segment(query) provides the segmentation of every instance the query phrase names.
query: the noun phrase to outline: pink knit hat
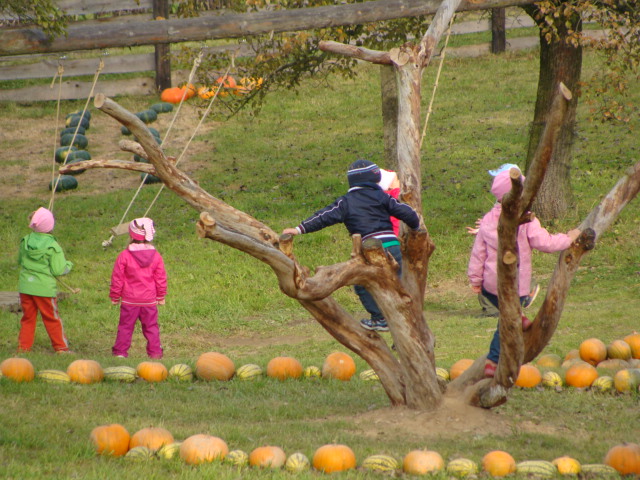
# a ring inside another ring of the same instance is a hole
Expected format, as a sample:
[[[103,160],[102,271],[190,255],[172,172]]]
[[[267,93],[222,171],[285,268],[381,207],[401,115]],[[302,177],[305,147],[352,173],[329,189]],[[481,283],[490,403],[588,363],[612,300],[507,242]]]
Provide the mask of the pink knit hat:
[[[153,221],[149,218],[143,217],[134,220],[130,222],[129,227],[129,233],[130,237],[134,240],[141,241],[152,241],[154,237],[155,231]]]
[[[51,232],[54,228],[55,222],[54,217],[51,211],[43,207],[41,207],[33,213],[29,226],[33,230],[38,233],[47,233]]]
[[[491,193],[496,197],[498,201],[501,201],[504,195],[510,191],[512,187],[512,183],[510,175],[510,170],[506,170],[498,174],[494,179],[491,189]],[[521,181],[524,182],[525,178],[522,174],[521,177]]]

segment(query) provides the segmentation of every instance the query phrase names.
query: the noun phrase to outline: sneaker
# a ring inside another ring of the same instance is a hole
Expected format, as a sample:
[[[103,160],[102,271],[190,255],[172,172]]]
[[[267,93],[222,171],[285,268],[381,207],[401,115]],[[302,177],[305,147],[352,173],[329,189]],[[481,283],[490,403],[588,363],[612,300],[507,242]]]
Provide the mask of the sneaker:
[[[497,367],[497,364],[490,360],[487,360],[485,364],[484,370],[484,374],[486,378],[493,378],[495,375]]]
[[[522,330],[524,331],[528,330],[531,326],[532,325],[532,321],[528,319],[529,318],[523,315],[522,316]]]
[[[362,327],[368,330],[385,332],[389,331],[387,323],[384,319],[377,320],[371,319],[363,319],[360,323]]]
[[[540,290],[540,285],[536,284],[533,288],[529,295],[526,297],[523,303],[523,308],[528,308],[535,300]]]
[[[113,355],[117,358],[126,358],[125,355]]]
[[[57,354],[74,354],[76,353],[70,350],[58,350],[54,352]]]

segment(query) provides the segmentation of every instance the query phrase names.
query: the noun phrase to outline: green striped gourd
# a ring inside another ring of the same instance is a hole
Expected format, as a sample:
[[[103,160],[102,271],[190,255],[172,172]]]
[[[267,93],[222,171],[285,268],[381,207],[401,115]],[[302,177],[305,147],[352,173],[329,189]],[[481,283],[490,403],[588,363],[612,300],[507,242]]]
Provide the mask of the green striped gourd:
[[[360,379],[364,381],[379,381],[379,378],[376,372],[372,369],[362,371],[359,375]]]
[[[64,146],[56,149],[54,156],[56,163],[65,163],[71,153],[78,150],[76,146]]]
[[[66,372],[58,370],[50,369],[38,371],[36,377],[48,383],[70,383],[70,377]]]
[[[448,370],[444,368],[440,367],[436,367],[435,372],[436,370],[436,376],[441,379],[445,382],[448,382],[450,379],[450,375]]]
[[[146,124],[152,123],[153,122],[157,120],[157,113],[154,109],[149,109],[144,111],[136,113],[135,115]]]
[[[147,447],[143,446],[136,446],[128,451],[125,455],[125,458],[138,461],[146,461],[154,458],[154,451]]]
[[[258,365],[254,364],[247,364],[243,365],[236,370],[236,375],[239,379],[244,380],[252,380],[262,376],[263,374],[262,368]]]
[[[609,376],[600,376],[592,383],[591,388],[592,390],[603,393],[608,392],[612,390],[614,386],[613,378]]]
[[[88,146],[89,142],[85,135],[77,134],[75,136],[71,133],[63,135],[60,139],[60,146],[67,146],[72,145],[80,149],[84,149]]]
[[[175,364],[169,369],[168,374],[168,378],[183,381],[192,381],[194,377],[193,370],[189,365],[185,364]]]
[[[298,473],[310,469],[310,462],[307,456],[300,452],[297,452],[290,455],[287,459],[284,466],[287,471],[293,473]]]
[[[446,468],[447,473],[457,477],[463,478],[472,475],[476,475],[478,472],[478,465],[473,461],[469,459],[463,458],[459,458],[453,460],[449,462]]]
[[[541,383],[546,387],[550,388],[561,387],[563,384],[563,380],[561,376],[557,373],[553,371],[548,371],[543,373]]]
[[[400,465],[398,461],[393,457],[388,455],[382,454],[375,454],[369,456],[363,460],[361,464],[361,468],[368,470],[374,471],[385,472],[392,472],[399,469]]]
[[[72,115],[67,118],[65,123],[65,127],[70,128],[76,128],[79,124],[82,129],[88,130],[90,126],[90,120],[85,116],[76,115]]]
[[[552,478],[556,476],[558,472],[557,467],[550,462],[541,460],[528,460],[516,464],[516,473],[524,475],[531,475],[540,478]]]
[[[155,454],[160,458],[169,459],[177,458],[179,457],[179,453],[181,442],[174,442],[167,444],[163,445]]]
[[[589,475],[593,478],[619,478],[618,472],[612,467],[608,465],[604,464],[581,464],[581,471],[583,475]]]
[[[117,381],[127,383],[131,383],[135,381],[137,377],[136,369],[132,367],[126,366],[116,366],[112,367],[107,367],[103,369],[105,381]]]
[[[70,152],[67,156],[67,162],[78,159],[83,160],[91,160],[91,156],[89,152],[85,150],[75,150],[74,146],[74,150]]]
[[[248,465],[249,461],[249,454],[242,450],[237,449],[228,452],[224,459],[225,463],[240,467]]]

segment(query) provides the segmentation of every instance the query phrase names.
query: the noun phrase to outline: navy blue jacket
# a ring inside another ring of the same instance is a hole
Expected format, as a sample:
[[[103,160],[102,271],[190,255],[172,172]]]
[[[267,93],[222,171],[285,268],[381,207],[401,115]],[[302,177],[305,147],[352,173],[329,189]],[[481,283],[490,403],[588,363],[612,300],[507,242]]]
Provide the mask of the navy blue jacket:
[[[398,201],[386,193],[377,184],[360,184],[349,189],[347,193],[328,206],[316,212],[312,216],[301,222],[298,228],[302,233],[310,233],[338,223],[344,223],[350,234],[360,234],[363,239],[375,237],[380,239],[384,243],[397,240],[389,217],[393,216],[401,220],[414,230],[419,228],[420,222],[418,214],[409,206]]]

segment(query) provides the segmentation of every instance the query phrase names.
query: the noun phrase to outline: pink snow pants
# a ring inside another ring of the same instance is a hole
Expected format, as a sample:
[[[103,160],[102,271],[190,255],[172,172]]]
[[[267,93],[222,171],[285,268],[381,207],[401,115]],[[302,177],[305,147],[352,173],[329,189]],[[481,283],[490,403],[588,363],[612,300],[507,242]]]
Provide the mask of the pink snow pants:
[[[158,321],[158,311],[157,306],[138,306],[121,304],[120,309],[120,316],[116,340],[112,350],[113,356],[120,355],[127,358],[136,322],[139,318],[141,323],[142,332],[147,341],[146,351],[149,357],[159,359],[163,357],[163,351],[160,339]]]

